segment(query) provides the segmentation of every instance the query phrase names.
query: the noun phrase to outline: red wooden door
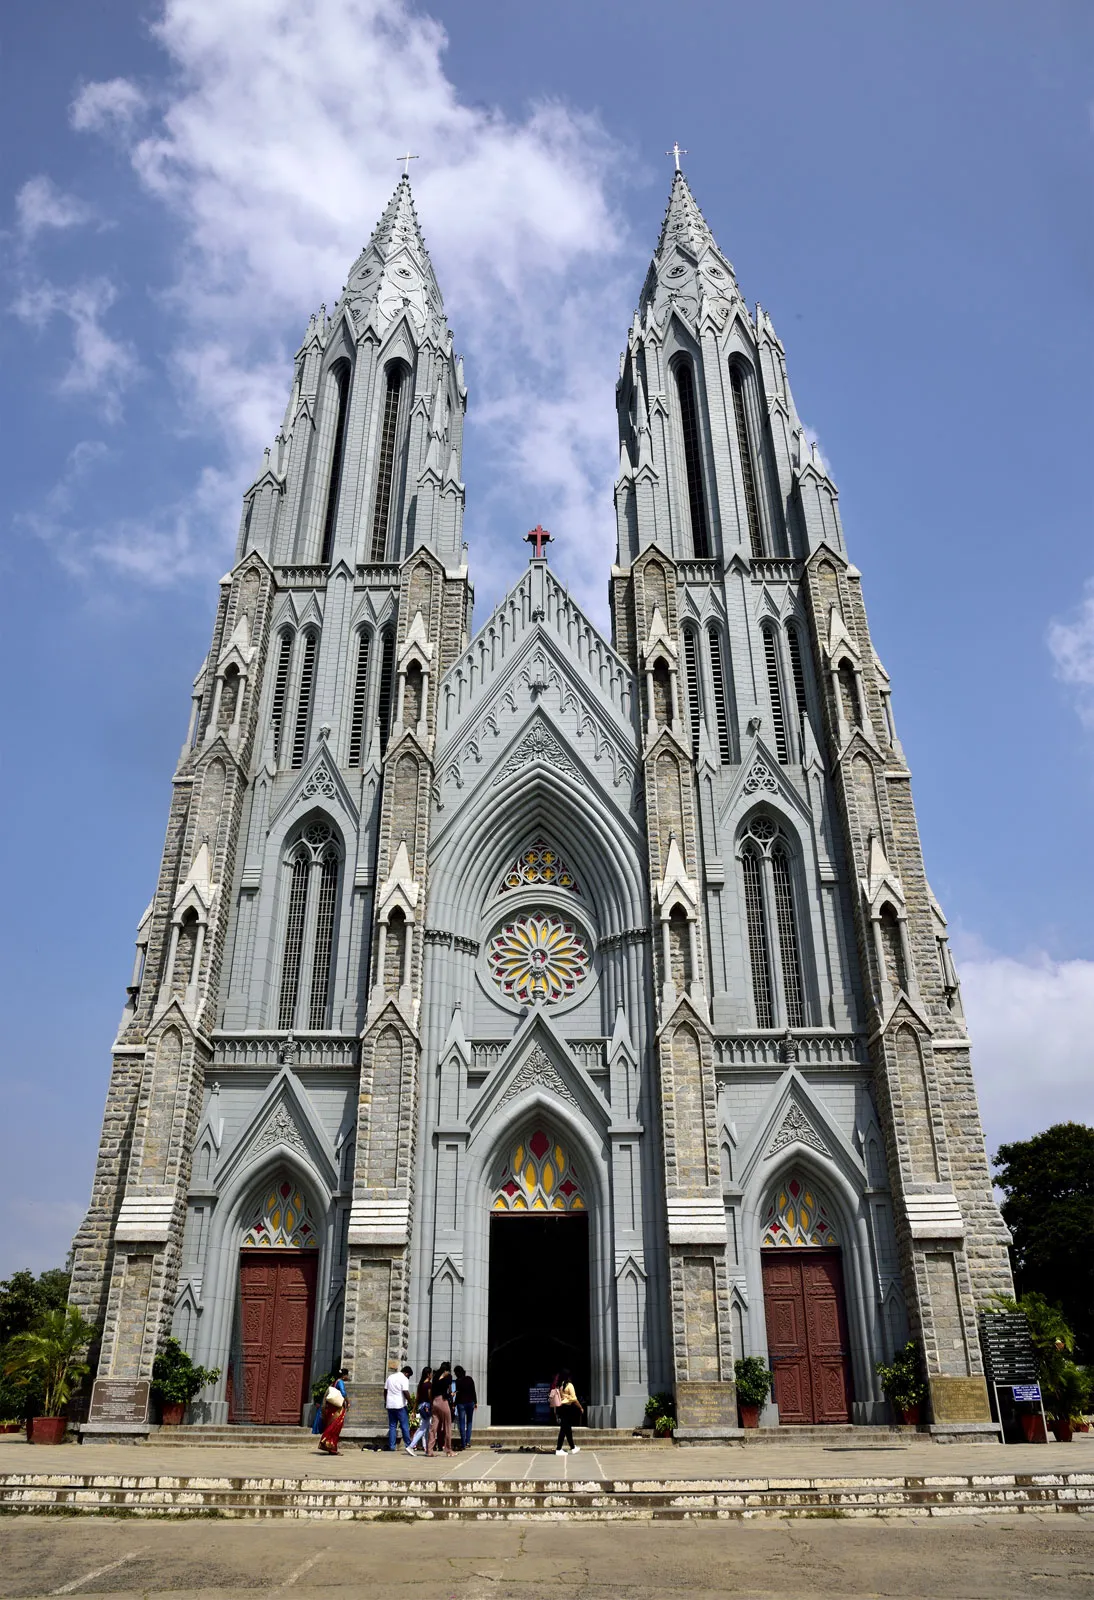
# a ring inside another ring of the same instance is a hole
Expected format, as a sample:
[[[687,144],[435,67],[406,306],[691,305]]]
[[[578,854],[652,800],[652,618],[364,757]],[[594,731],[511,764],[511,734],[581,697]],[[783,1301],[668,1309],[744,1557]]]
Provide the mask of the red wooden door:
[[[317,1255],[310,1251],[273,1252],[256,1250],[241,1255],[241,1335],[244,1395],[240,1419],[258,1423],[299,1424],[306,1397],[309,1373],[317,1271]]]
[[[850,1371],[841,1268],[838,1253],[808,1249],[799,1251],[779,1249],[762,1253],[764,1295],[770,1365],[775,1375],[774,1394],[782,1423],[792,1425],[850,1421]]]

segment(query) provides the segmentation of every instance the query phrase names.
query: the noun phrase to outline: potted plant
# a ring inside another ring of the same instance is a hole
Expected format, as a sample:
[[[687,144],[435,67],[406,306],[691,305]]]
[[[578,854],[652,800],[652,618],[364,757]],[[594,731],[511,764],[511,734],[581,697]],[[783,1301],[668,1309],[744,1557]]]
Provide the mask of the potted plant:
[[[1087,1381],[1081,1369],[1070,1360],[1061,1363],[1045,1384],[1043,1391],[1045,1405],[1049,1415],[1049,1426],[1059,1442],[1070,1442],[1072,1438],[1074,1419],[1081,1420],[1088,1393]]]
[[[774,1376],[760,1356],[749,1356],[735,1361],[735,1373],[738,1408],[742,1427],[749,1430],[758,1428],[761,1408],[766,1402],[771,1391]]]
[[[655,1436],[663,1438],[671,1437],[676,1426],[674,1395],[669,1392],[662,1392],[648,1397],[645,1408],[645,1426],[654,1432]]]
[[[67,1425],[64,1410],[73,1392],[91,1370],[83,1357],[96,1331],[73,1306],[44,1311],[31,1329],[14,1337],[6,1347],[4,1372],[18,1384],[27,1388],[38,1387],[41,1397],[41,1413],[28,1421],[28,1441],[37,1444],[58,1444],[63,1441]]]
[[[905,1425],[916,1426],[920,1422],[922,1405],[927,1393],[927,1387],[920,1350],[916,1341],[910,1340],[903,1348],[895,1353],[892,1363],[876,1363],[876,1370],[881,1380],[883,1392],[895,1416]]]
[[[176,1339],[168,1337],[162,1343],[154,1361],[151,1391],[160,1403],[163,1425],[176,1426],[182,1423],[186,1409],[202,1389],[219,1378],[221,1368],[207,1369],[197,1365]]]

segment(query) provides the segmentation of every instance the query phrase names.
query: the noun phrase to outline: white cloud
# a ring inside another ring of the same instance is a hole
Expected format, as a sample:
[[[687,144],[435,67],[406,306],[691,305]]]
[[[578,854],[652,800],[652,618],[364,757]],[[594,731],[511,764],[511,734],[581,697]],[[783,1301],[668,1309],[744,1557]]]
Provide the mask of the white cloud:
[[[1039,952],[1024,960],[997,954],[973,945],[959,962],[963,999],[973,1046],[973,1065],[990,1155],[1006,1140],[1026,1138],[1058,1122],[1070,1120],[1094,1122],[1094,961],[1078,959],[1056,961]]]
[[[210,565],[222,563],[242,492],[280,418],[289,383],[289,353],[319,299],[332,300],[395,185],[399,149],[419,151],[413,177],[416,203],[470,380],[469,448],[488,460],[491,497],[553,527],[573,587],[600,610],[613,536],[611,485],[617,459],[613,394],[616,367],[642,271],[606,194],[618,157],[597,121],[556,102],[537,104],[522,119],[464,104],[443,70],[444,31],[397,0],[230,0],[213,7],[195,0],[167,0],[155,33],[172,60],[178,86],[151,134],[130,144],[139,179],[185,224],[186,242],[170,302],[181,323],[174,364],[195,424],[216,429],[224,448],[225,505],[214,526]],[[496,563],[482,528],[490,507],[481,499],[469,505],[468,528],[476,570],[515,578],[524,556],[516,543],[529,521],[506,531],[507,550]],[[82,90],[78,126],[100,126],[89,108],[124,100],[116,82]]]
[[[1054,620],[1049,626],[1047,640],[1057,678],[1077,690],[1077,706],[1080,717],[1087,725],[1094,726],[1094,581],[1087,583],[1086,594],[1076,615],[1069,621]]]
[[[70,123],[78,131],[106,132],[115,130],[126,132],[147,106],[146,96],[135,84],[124,78],[87,84],[79,91],[70,108]]]
[[[38,175],[28,180],[16,194],[15,205],[18,231],[24,240],[32,240],[44,229],[63,230],[90,222],[94,215],[93,209],[77,198],[61,191],[47,175]]]
[[[101,321],[118,296],[111,281],[96,277],[63,289],[45,280],[22,289],[11,308],[25,324],[42,327],[57,314],[70,320],[73,338],[73,357],[58,386],[63,394],[95,397],[106,421],[118,419],[121,394],[140,370],[132,345],[109,334]]]

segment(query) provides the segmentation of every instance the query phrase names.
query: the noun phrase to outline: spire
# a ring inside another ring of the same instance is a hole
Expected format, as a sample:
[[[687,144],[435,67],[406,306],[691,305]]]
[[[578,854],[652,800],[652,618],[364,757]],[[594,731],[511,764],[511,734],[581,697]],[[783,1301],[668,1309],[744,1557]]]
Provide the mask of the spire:
[[[668,203],[660,235],[642,293],[639,308],[644,318],[652,304],[656,320],[660,320],[666,301],[670,301],[692,321],[696,320],[703,298],[715,315],[728,301],[739,297],[733,265],[720,249],[691,191],[683,171],[677,170],[674,175]]]
[[[382,328],[402,311],[408,310],[420,333],[428,330],[442,340],[444,328],[443,300],[415,210],[409,176],[402,175],[371,236],[351,270],[344,296],[362,327],[373,309]]]

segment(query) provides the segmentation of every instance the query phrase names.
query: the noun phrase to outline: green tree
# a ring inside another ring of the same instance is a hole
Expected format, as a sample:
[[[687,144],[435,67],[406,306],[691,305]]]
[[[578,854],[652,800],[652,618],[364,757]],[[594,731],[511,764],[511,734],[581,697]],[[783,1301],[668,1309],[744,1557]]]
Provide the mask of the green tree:
[[[17,1384],[14,1379],[3,1375],[7,1349],[12,1340],[31,1329],[45,1312],[62,1308],[67,1304],[69,1274],[61,1269],[50,1269],[36,1278],[30,1270],[15,1271],[8,1280],[0,1281],[0,1420],[15,1420],[34,1413],[41,1414],[42,1395],[36,1392],[34,1384],[26,1379]]]
[[[995,1182],[1005,1195],[1001,1211],[1013,1237],[1013,1261],[1018,1295],[1037,1293],[1061,1308],[1076,1337],[1076,1351],[1081,1359],[1094,1360],[1094,1127],[1071,1122],[1054,1125],[1031,1139],[1002,1145],[994,1158]]]
[[[72,1394],[90,1370],[83,1357],[97,1330],[85,1321],[75,1307],[65,1306],[44,1311],[30,1329],[15,1336],[6,1347],[3,1360],[4,1375],[42,1395],[43,1416],[61,1415]]]

